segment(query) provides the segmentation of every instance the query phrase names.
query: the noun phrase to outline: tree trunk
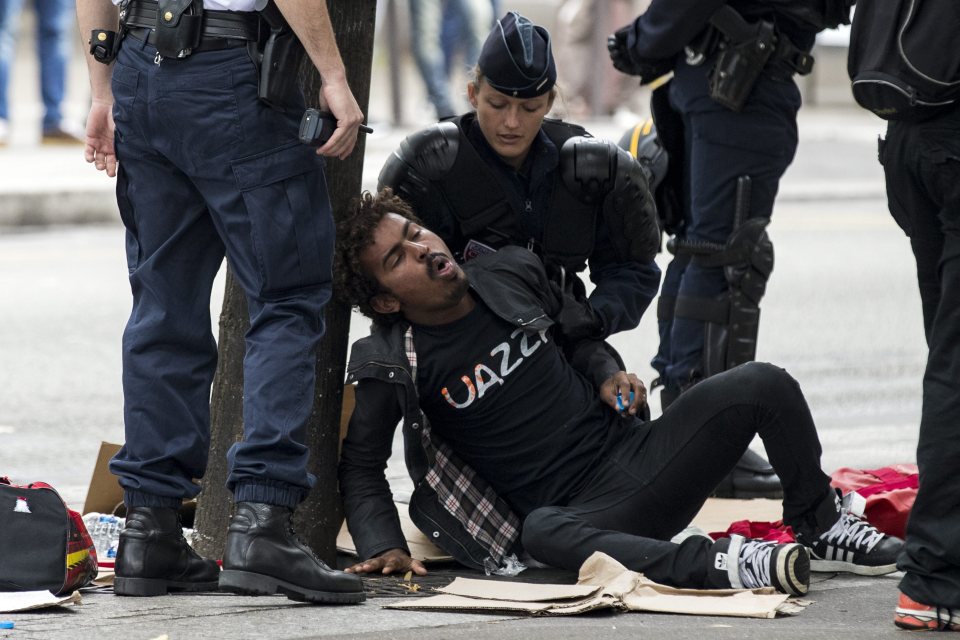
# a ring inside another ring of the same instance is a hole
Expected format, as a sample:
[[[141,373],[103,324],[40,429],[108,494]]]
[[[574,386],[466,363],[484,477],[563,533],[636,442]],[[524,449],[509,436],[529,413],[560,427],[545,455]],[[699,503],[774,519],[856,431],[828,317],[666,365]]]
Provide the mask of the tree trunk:
[[[326,332],[318,350],[315,398],[308,431],[308,444],[311,454],[308,470],[317,476],[317,485],[297,511],[296,526],[303,539],[330,565],[335,559],[335,540],[342,518],[341,504],[337,488],[337,469],[340,415],[349,327],[349,308],[333,300],[324,310]],[[219,360],[211,402],[211,436],[210,461],[198,506],[196,523],[198,551],[209,557],[222,558],[227,525],[232,508],[232,497],[226,489],[226,452],[242,435],[242,406],[244,335],[249,325],[245,296],[228,269],[227,287],[220,322]],[[368,106],[372,59],[376,0],[328,0],[331,18],[352,91],[365,114]],[[345,161],[328,160],[325,173],[335,219],[360,192],[366,135],[360,134],[356,149]],[[308,106],[317,106],[321,80],[315,68],[306,62],[300,76]]]
[[[195,523],[194,544],[198,551],[207,557],[222,558],[227,524],[233,508],[233,498],[226,486],[227,474],[226,455],[231,446],[242,438],[243,422],[242,402],[243,396],[243,361],[245,353],[244,337],[249,325],[247,299],[231,271],[228,267],[223,305],[219,322],[218,363],[211,396],[211,439],[208,469],[202,483],[203,490],[198,499]]]

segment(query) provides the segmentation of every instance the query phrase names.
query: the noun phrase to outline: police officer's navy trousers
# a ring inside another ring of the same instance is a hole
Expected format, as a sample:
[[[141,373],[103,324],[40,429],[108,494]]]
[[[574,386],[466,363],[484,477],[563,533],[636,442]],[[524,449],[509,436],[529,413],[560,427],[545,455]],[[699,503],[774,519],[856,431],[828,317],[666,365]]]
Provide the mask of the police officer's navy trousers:
[[[917,455],[920,477],[920,488],[907,525],[905,544],[897,566],[906,573],[899,587],[917,602],[960,610],[960,473],[960,351],[960,107],[951,113],[923,123],[890,122],[886,142],[881,142],[880,159],[885,169],[889,208],[894,218],[909,237],[915,257],[929,354],[923,381],[923,401]]]
[[[668,541],[691,522],[717,484],[734,466],[757,433],[784,486],[783,519],[788,525],[803,522],[830,495],[829,479],[820,468],[821,447],[810,412],[798,383],[782,369],[766,363],[750,362],[717,375],[683,393],[647,430],[632,428],[621,433],[613,454],[568,504],[534,509],[523,523],[523,546],[535,559],[553,566],[575,570],[595,551],[603,551],[627,567],[661,583],[690,588],[730,586],[709,582],[708,571],[712,540],[696,535],[678,544]]]
[[[250,327],[246,335],[243,394],[244,437],[229,450],[229,485],[238,500],[293,506],[304,497],[315,480],[307,471],[306,427],[313,401],[316,347],[323,332],[322,310],[331,293],[333,223],[321,159],[297,141],[299,113],[280,114],[256,102],[256,70],[245,46],[197,53],[181,60],[165,58],[155,63],[156,49],[128,36],[113,69],[115,137],[119,169],[117,187],[119,208],[126,230],[126,250],[134,306],[123,336],[123,377],[126,442],[110,466],[120,480],[128,506],[175,506],[200,490],[193,480],[204,476],[209,446],[209,395],[218,355],[208,310],[212,283],[225,254],[248,300]]]
[[[684,180],[685,202],[685,229],[682,235],[686,240],[725,243],[734,229],[737,179],[744,175],[750,176],[752,183],[749,217],[770,217],[780,178],[793,160],[798,143],[796,117],[801,102],[799,92],[792,78],[761,74],[741,113],[733,112],[709,97],[707,76],[713,61],[709,60],[699,66],[690,66],[683,62],[677,64],[669,95],[671,106],[681,114],[684,123],[686,162]],[[668,389],[678,391],[691,382],[691,375],[703,374],[701,365],[704,346],[704,322],[695,319],[675,317],[659,320],[660,348],[652,363]],[[660,295],[665,299],[678,297],[715,298],[729,289],[721,267],[707,267],[691,263],[689,255],[679,255],[670,262],[664,277]]]

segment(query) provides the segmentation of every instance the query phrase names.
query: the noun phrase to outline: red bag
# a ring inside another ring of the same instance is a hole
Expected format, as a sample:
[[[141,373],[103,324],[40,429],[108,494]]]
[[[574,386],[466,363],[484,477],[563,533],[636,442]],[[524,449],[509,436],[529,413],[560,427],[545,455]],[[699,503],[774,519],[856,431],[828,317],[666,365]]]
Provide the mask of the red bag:
[[[715,540],[735,534],[748,538],[775,542],[779,544],[795,542],[795,536],[792,529],[789,525],[784,525],[782,520],[771,522],[763,522],[742,520],[734,522],[723,532],[712,532],[708,534]]]
[[[913,464],[898,464],[871,470],[862,470],[843,467],[834,472],[831,477],[831,484],[844,492],[855,491],[865,498],[864,518],[883,533],[903,538],[909,514],[915,500],[919,483],[917,466]]]
[[[34,483],[24,486],[13,486],[5,476],[0,481],[0,579],[0,591],[19,591],[48,590],[56,594],[69,593],[90,583],[97,575],[97,560],[94,545],[79,513],[68,509],[59,494],[46,483]]]

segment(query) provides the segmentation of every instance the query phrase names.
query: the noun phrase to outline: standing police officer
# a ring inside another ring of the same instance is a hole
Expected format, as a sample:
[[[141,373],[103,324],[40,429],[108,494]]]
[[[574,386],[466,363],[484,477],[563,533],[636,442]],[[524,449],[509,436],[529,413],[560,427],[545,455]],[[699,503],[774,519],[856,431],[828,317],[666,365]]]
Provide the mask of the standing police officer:
[[[648,83],[672,70],[674,79],[654,93],[653,109],[661,139],[677,141],[669,151],[672,167],[681,167],[682,175],[666,182],[680,185],[679,212],[669,230],[677,235],[667,247],[675,254],[666,272],[658,306],[660,348],[652,363],[659,373],[664,407],[696,382],[754,358],[759,320],[759,304],[773,265],[773,248],[766,232],[780,178],[793,159],[797,145],[796,115],[802,101],[792,75],[809,72],[813,62],[808,53],[825,17],[813,14],[803,3],[774,0],[670,0],[654,0],[646,12],[610,37],[610,53],[615,67]],[[732,497],[779,496],[779,481],[767,463],[750,451],[718,493]]]
[[[467,85],[468,98],[476,111],[438,124],[408,137],[382,168],[378,188],[390,187],[411,205],[428,227],[438,232],[460,262],[510,244],[529,247],[544,261],[552,280],[565,294],[564,322],[570,338],[605,336],[636,327],[658,288],[660,272],[653,260],[660,241],[655,210],[643,170],[632,157],[613,143],[594,139],[580,126],[544,118],[553,105],[557,73],[547,30],[512,11],[496,23],[482,47],[475,79]],[[587,300],[583,283],[575,274],[583,270],[588,260],[595,288]]]
[[[344,158],[352,152],[363,115],[348,86],[324,1],[280,0],[276,3],[322,76],[321,102],[338,120],[338,129],[316,153],[296,140],[304,102],[299,92],[266,96],[287,111],[270,108],[258,99],[258,48],[265,36],[282,37],[275,14],[270,28],[263,26],[251,0],[134,0],[122,2],[120,12],[107,0],[78,0],[79,26],[92,35],[89,62],[93,102],[87,122],[86,160],[117,179],[118,204],[124,224],[133,309],[122,340],[126,443],[110,465],[121,480],[128,516],[117,553],[115,592],[120,595],[149,596],[181,591],[226,590],[244,593],[284,593],[293,599],[320,602],[357,602],[365,598],[358,578],[327,568],[290,530],[291,513],[316,480],[307,470],[306,428],[313,402],[315,350],[323,332],[322,310],[331,295],[331,265],[334,231],[321,156]],[[204,475],[209,447],[209,393],[218,355],[209,312],[211,285],[225,255],[247,296],[250,318],[244,366],[244,436],[228,453],[229,479],[238,506],[228,532],[222,574],[214,561],[197,556],[183,538],[177,511],[182,501],[200,492],[194,480]],[[296,67],[280,67],[280,73],[296,74]],[[274,78],[272,86],[297,87]]]

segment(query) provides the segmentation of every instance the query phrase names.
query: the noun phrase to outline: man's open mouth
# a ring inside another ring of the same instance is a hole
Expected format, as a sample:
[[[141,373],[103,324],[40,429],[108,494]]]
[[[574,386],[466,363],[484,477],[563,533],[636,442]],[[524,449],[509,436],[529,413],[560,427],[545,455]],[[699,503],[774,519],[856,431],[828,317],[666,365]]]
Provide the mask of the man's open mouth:
[[[434,253],[429,255],[428,266],[428,271],[431,277],[436,278],[447,278],[453,275],[456,266],[450,258],[440,253]]]

